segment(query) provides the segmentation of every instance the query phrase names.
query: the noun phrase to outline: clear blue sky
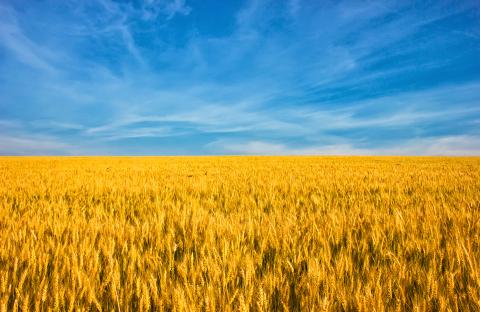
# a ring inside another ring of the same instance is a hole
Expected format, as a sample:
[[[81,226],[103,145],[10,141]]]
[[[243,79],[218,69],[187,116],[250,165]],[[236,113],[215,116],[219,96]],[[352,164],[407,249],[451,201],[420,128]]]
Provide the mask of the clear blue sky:
[[[273,0],[221,1],[191,0],[109,1],[12,1],[0,0],[0,154],[119,154],[123,155],[220,154],[413,154],[480,155],[480,1],[343,1]]]

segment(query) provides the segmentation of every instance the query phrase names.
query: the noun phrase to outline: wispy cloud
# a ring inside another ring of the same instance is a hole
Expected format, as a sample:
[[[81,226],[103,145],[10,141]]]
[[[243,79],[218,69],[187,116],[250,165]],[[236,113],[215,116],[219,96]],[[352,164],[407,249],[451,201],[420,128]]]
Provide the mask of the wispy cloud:
[[[168,20],[172,19],[175,15],[179,14],[180,15],[189,15],[191,11],[191,7],[186,4],[185,0],[174,0],[174,1],[167,3],[164,10],[167,16]]]
[[[47,155],[70,154],[73,150],[73,146],[54,140],[51,137],[30,135],[26,137],[20,136],[21,137],[0,135],[0,155]]]
[[[325,154],[452,153],[479,153],[477,147],[480,93],[480,75],[478,18],[479,6],[474,2],[456,3],[444,0],[428,6],[389,1],[322,3],[300,0],[285,1],[249,0],[239,4],[227,2],[218,7],[181,0],[155,0],[141,2],[99,0],[87,2],[59,4],[52,1],[47,8],[37,3],[22,7],[14,2],[4,2],[0,7],[0,109],[4,153],[19,151],[23,143],[43,139],[58,153],[144,153],[174,151],[191,154],[214,153]],[[46,151],[46,147],[32,145],[31,153]]]
[[[32,67],[49,72],[55,72],[55,67],[51,62],[57,56],[51,50],[36,43],[24,35],[18,24],[16,15],[14,10],[0,5],[0,44],[7,48],[12,55],[19,61]]]
[[[480,155],[480,136],[459,135],[461,136],[430,137],[408,140],[394,146],[378,148],[380,147],[369,148],[356,146],[351,143],[343,143],[314,146],[300,147],[293,147],[285,144],[260,141],[235,142],[217,141],[213,142],[208,146],[216,151],[220,150],[223,154],[254,155],[408,155],[417,156],[421,155],[444,156],[457,156]]]

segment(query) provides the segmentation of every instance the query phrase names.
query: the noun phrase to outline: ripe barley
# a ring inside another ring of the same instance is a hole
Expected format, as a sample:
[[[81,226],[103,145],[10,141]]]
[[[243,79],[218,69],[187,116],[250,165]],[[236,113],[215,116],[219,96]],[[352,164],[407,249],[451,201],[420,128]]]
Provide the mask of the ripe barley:
[[[27,294],[25,294],[22,300],[23,301],[21,310],[24,312],[26,312],[30,311],[29,306],[30,306],[29,295]]]
[[[480,222],[480,158],[390,157],[216,157],[138,158],[30,158],[0,157],[0,310],[11,311],[15,309],[56,310],[113,310],[117,311],[158,310],[264,311],[268,309],[299,310],[435,310],[465,311],[477,307],[479,296]]]
[[[12,311],[18,311],[18,299],[17,297],[14,301],[14,302],[13,306]]]
[[[75,305],[75,293],[72,291],[71,290],[69,297],[68,303],[69,303],[68,311],[74,311]]]
[[[40,288],[42,292],[41,295],[42,293],[41,297],[41,301],[44,302],[47,300],[48,288],[48,281],[44,280],[45,281],[42,281],[43,286],[44,284],[43,289],[41,286]]]
[[[8,297],[6,296],[3,298],[2,299],[0,303],[0,311],[3,312],[7,312],[8,310]]]
[[[257,298],[256,303],[259,311],[265,311],[266,307],[266,296],[262,286],[260,284],[258,287],[257,294]]]

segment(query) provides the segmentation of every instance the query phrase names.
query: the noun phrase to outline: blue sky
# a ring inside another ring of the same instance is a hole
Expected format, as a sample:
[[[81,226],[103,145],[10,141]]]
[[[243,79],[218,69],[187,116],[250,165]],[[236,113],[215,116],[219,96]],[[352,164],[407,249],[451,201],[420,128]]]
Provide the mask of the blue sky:
[[[249,0],[245,1],[165,0],[135,1],[0,1],[0,154],[132,155],[225,154],[333,154],[480,155],[480,3],[476,1],[365,1]]]

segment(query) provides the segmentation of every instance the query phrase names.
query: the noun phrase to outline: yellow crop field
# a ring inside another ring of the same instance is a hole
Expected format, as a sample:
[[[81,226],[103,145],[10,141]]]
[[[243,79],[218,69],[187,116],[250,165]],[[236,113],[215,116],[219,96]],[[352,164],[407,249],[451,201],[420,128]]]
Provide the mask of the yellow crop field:
[[[480,311],[480,158],[403,157],[1,157],[0,162],[0,311],[325,311]]]

